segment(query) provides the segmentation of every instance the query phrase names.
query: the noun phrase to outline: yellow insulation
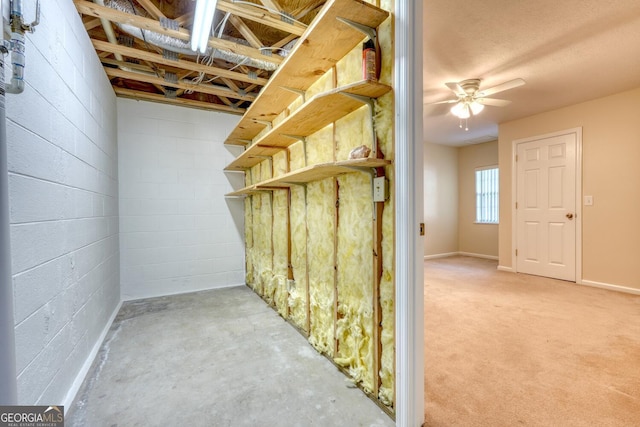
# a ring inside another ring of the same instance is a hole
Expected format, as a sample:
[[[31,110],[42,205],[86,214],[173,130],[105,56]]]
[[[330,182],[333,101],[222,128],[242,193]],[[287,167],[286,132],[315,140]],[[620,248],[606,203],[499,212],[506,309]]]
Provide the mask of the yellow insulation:
[[[307,138],[307,158],[308,164],[313,164],[331,162],[333,161],[334,152],[332,143],[327,143],[327,141],[332,141],[333,137],[333,125],[329,125]]]
[[[367,39],[363,37],[362,43],[361,43],[347,55],[338,61],[336,65],[337,73],[337,86],[343,86],[354,82],[363,80],[362,61],[362,45]]]
[[[393,108],[394,100],[393,93],[389,93],[376,100],[375,105],[374,103],[375,120],[374,120],[376,133],[378,137],[378,147],[382,152],[385,159],[392,160],[395,158],[393,150],[394,149],[393,138],[394,127],[393,126]]]
[[[335,192],[333,179],[326,179],[321,181],[309,183],[307,187],[307,198],[308,256],[311,318],[310,343],[319,351],[326,354],[332,355],[334,346],[334,298],[335,286],[333,261],[334,257],[334,223],[335,207],[334,196]]]
[[[348,159],[349,152],[354,148],[364,144],[372,149],[372,131],[370,110],[368,106],[364,106],[336,122],[336,128],[337,160],[344,160]]]
[[[395,181],[394,166],[387,166],[384,173],[389,181],[390,194],[383,213],[382,238],[382,275],[379,289],[382,321],[381,343],[380,384],[378,398],[385,405],[394,406],[395,392],[395,284],[394,280],[395,244],[394,234],[395,208],[395,198],[394,189]],[[386,159],[394,160],[395,156],[394,149],[394,96],[393,91],[376,100],[375,107],[375,124],[378,143]],[[378,37],[381,51],[385,53],[381,56],[381,71],[379,80],[383,83],[393,85],[393,19],[389,18],[379,26]],[[394,11],[394,0],[381,0],[381,7],[386,10]]]
[[[388,166],[385,171],[389,181],[390,200],[385,203],[383,215],[382,232],[383,236],[382,243],[382,274],[380,286],[380,303],[382,311],[381,353],[380,376],[381,383],[378,396],[381,402],[392,407],[394,403],[395,357],[395,297],[394,274],[394,195],[394,178],[393,166]]]
[[[339,176],[339,220],[335,223],[336,203],[334,178],[292,187],[289,192],[285,190],[253,194],[245,200],[246,279],[248,285],[274,305],[279,313],[309,334],[309,342],[320,352],[333,356],[366,391],[372,392],[379,375],[380,385],[378,399],[387,406],[394,406],[395,348],[394,219],[393,166],[385,167],[391,195],[384,208],[382,228],[382,277],[379,289],[382,322],[380,372],[373,372],[375,352],[374,344],[373,257],[373,206],[370,174],[356,172]],[[354,112],[308,137],[306,144],[297,142],[274,156],[272,161],[263,161],[249,172],[246,179],[248,185],[310,165],[346,159],[353,148],[363,145],[373,148],[372,119],[368,105],[364,105]],[[335,87],[362,80],[362,48],[360,43],[306,91],[306,99]],[[386,159],[394,160],[394,97],[392,92],[375,101],[375,131],[378,137],[378,145]],[[382,54],[381,82],[393,85],[393,18],[380,25],[378,33]],[[273,121],[274,127],[303,104],[301,95]],[[367,0],[392,12],[395,0]],[[288,262],[291,266],[294,280],[288,280]],[[292,231],[288,241],[287,227]],[[336,339],[339,346],[334,356]]]
[[[333,71],[334,70],[330,69],[321,77],[306,90],[305,96],[307,100],[320,93],[328,91],[334,88],[333,80]]]
[[[254,274],[253,289],[260,295],[265,296],[265,288],[271,280],[273,272],[272,245],[272,193],[258,193],[251,196],[253,205],[253,220],[254,258],[253,276]],[[271,161],[264,161],[252,168],[252,173],[254,180],[261,181],[271,178]]]
[[[289,147],[290,159],[290,170],[292,171],[306,166],[305,161],[304,146],[302,142],[297,142]]]
[[[291,188],[291,207],[290,211],[291,231],[291,262],[293,269],[294,280],[289,293],[289,299],[290,317],[291,321],[301,329],[306,330],[307,314],[307,245],[306,240],[307,236],[306,227],[305,200],[305,188],[297,186]]]
[[[282,150],[274,155],[272,158],[273,160],[273,177],[279,176],[284,174],[288,171],[287,150]]]
[[[371,179],[368,174],[359,173],[340,176],[338,244],[338,322],[337,326],[338,346],[338,356],[335,361],[340,365],[345,367],[356,382],[361,383],[365,390],[372,392],[374,379],[373,364],[374,351],[373,343],[373,249]]]
[[[252,196],[253,200],[253,213],[254,219],[253,224],[254,246],[254,278],[253,289],[260,295],[265,295],[265,284],[271,279],[272,271],[272,254],[271,245],[272,239],[271,208],[271,195],[268,193],[260,193]]]
[[[287,229],[288,217],[287,213],[288,207],[288,190],[277,190],[273,192],[273,274],[267,286],[269,290],[271,299],[274,303],[279,313],[286,318],[288,313],[288,288],[287,284],[288,262],[288,236]]]

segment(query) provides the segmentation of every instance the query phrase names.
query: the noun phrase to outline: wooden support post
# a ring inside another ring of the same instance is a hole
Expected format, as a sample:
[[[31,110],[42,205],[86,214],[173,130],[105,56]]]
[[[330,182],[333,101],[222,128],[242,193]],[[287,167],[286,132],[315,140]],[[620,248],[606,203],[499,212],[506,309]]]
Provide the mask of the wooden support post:
[[[292,246],[291,223],[291,189],[289,188],[285,190],[286,192],[286,202],[287,206],[286,221],[287,245],[287,280],[286,284],[287,296],[286,300],[287,304],[286,313],[286,317],[288,320],[291,316],[291,308],[289,303],[290,295],[289,284],[293,281],[295,282],[292,263]]]
[[[373,235],[374,236],[373,243],[373,269],[374,273],[373,278],[373,342],[373,391],[377,399],[381,382],[380,375],[382,345],[381,341],[382,323],[382,308],[380,302],[380,285],[382,274],[382,222],[384,206],[384,202],[374,202]]]
[[[287,188],[287,244],[288,248],[287,257],[288,271],[287,276],[288,280],[295,280],[292,263],[291,256],[292,243],[291,228],[291,188]],[[290,170],[290,152],[288,148],[285,152],[286,160],[286,167],[285,173],[288,173]]]
[[[380,287],[383,270],[383,253],[382,251],[384,202],[374,202],[373,207],[374,211],[373,220],[373,269],[374,273],[373,278],[373,352],[374,356],[373,367],[373,391],[377,400],[379,397],[379,390],[381,383],[380,370],[381,366],[382,346],[381,340],[382,330],[382,309],[380,301]],[[376,139],[376,145],[375,157],[382,158],[382,152],[378,149],[377,138],[373,118],[373,107],[372,110],[372,130],[374,133],[373,138]],[[375,168],[373,177],[385,177],[385,170],[383,167]]]
[[[310,298],[309,268],[309,238],[308,215],[308,191],[307,186],[308,185],[304,184],[304,193],[305,215],[305,256],[306,292],[306,331],[309,337],[311,333],[311,321]]]
[[[333,323],[333,334],[334,338],[333,353],[334,360],[338,356],[339,346],[339,341],[337,335],[337,325],[339,318],[338,312],[339,306],[338,277],[338,269],[337,264],[338,256],[337,252],[338,248],[338,238],[339,216],[339,183],[337,178],[333,178],[334,188],[334,250],[333,263],[334,285]]]
[[[334,279],[334,305],[333,310],[334,336],[333,359],[337,358],[339,353],[339,340],[337,334],[337,326],[339,318],[339,303],[338,280],[338,267],[337,263],[338,257],[338,241],[339,219],[339,182],[337,178],[334,178],[334,204],[335,208],[334,213],[334,257],[333,261]],[[336,163],[337,157],[336,124],[335,121],[332,125],[332,140],[333,148],[332,159]],[[337,67],[333,66],[331,69],[332,75],[332,87],[337,88]]]
[[[248,198],[249,202],[249,212],[248,219],[250,222],[250,224],[245,223],[245,228],[250,226],[251,242],[251,247],[249,247],[249,244],[246,240],[246,235],[245,238],[245,267],[246,271],[249,270],[249,265],[251,265],[252,276],[253,278],[253,265],[251,262],[252,257],[247,256],[250,251],[253,252],[254,239],[253,214],[253,196],[249,194]],[[245,284],[251,286],[253,289],[253,284],[246,283],[246,276],[245,279]],[[247,209],[246,203],[244,208]]]
[[[271,236],[270,242],[271,256],[271,278],[268,280],[272,280],[275,274],[275,257],[274,234],[275,217],[274,212],[274,192],[269,190],[268,194],[270,206],[271,222],[271,228],[270,232]],[[275,291],[271,302],[273,307],[277,310],[277,305],[275,299]],[[263,290],[263,295],[267,293]]]

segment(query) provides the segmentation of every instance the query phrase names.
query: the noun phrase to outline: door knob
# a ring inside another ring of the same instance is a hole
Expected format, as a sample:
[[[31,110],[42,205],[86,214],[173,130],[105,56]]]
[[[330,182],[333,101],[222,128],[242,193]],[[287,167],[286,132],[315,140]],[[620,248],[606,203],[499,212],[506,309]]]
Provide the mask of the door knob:
[[[567,213],[566,216],[569,220],[573,219],[574,216],[573,213]]]

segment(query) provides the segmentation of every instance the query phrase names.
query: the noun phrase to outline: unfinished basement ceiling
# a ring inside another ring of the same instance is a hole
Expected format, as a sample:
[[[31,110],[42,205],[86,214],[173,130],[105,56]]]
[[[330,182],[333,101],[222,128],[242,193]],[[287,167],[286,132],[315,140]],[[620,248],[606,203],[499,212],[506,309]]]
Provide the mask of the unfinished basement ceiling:
[[[117,96],[238,114],[243,114],[322,6],[327,0],[219,0],[214,21],[214,34],[210,39],[206,55],[197,55],[189,49],[190,36],[195,0],[73,0],[82,17],[83,23],[109,78]]]

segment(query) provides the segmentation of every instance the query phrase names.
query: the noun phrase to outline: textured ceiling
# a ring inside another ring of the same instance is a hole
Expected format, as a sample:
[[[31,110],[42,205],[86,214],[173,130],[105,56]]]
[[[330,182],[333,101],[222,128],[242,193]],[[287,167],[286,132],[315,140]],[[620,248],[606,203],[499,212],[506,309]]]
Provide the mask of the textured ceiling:
[[[524,117],[634,88],[640,86],[640,0],[487,0],[479,1],[457,0],[424,0],[424,66],[423,71],[424,89],[424,129],[426,141],[451,145],[462,145],[496,138],[499,123]],[[455,82],[471,78],[482,78],[481,90],[516,78],[523,78],[527,85],[492,96],[513,101],[508,107],[487,107],[479,116],[468,119],[469,131],[459,128],[459,120],[449,112],[450,105],[428,105],[454,97],[444,83]]]

